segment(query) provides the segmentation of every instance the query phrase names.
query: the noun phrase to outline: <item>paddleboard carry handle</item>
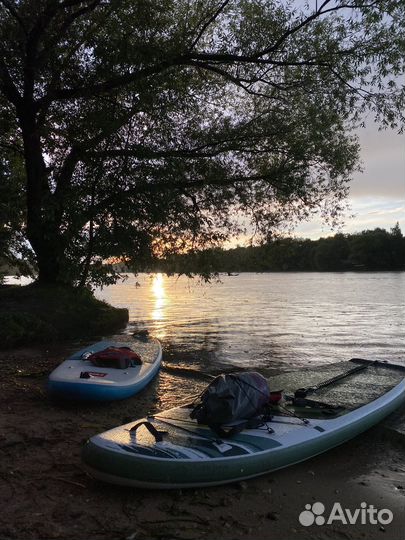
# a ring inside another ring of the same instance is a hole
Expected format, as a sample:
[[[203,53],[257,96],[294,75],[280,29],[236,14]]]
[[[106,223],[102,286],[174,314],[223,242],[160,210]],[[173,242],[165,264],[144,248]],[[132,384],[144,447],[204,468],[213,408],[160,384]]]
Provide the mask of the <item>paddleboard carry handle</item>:
[[[160,431],[155,428],[152,423],[147,420],[144,420],[137,423],[131,428],[129,430],[131,433],[135,433],[139,427],[143,425],[147,428],[150,433],[154,436],[156,442],[162,442],[163,440],[163,435],[167,433],[166,431]]]

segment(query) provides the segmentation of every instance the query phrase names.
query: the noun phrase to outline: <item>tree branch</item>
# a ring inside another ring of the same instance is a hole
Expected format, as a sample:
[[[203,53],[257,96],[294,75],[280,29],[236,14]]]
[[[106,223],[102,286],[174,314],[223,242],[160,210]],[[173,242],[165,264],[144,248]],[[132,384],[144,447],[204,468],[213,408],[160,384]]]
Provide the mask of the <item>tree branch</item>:
[[[327,10],[323,9],[333,0],[325,0],[317,12],[302,21],[294,27],[287,30],[273,45],[254,54],[246,55],[241,54],[206,52],[192,52],[208,26],[213,23],[229,2],[229,0],[225,0],[203,26],[193,41],[188,51],[137,71],[125,73],[100,82],[71,88],[52,88],[38,103],[39,107],[47,106],[50,102],[93,97],[128,85],[160,73],[175,66],[188,65],[214,71],[251,93],[255,93],[242,84],[239,78],[219,69],[211,64],[242,64],[281,66],[322,66],[327,67],[327,63],[315,58],[296,60],[292,59],[278,60],[271,58],[262,58],[264,56],[277,51],[288,37],[300,30],[318,17],[328,12],[344,9],[343,5],[335,6]],[[95,0],[81,9],[86,11],[95,9],[100,4],[100,0]],[[277,88],[276,83],[266,82]],[[347,3],[346,7],[354,7]],[[79,14],[80,9],[75,13]]]
[[[314,12],[314,14],[308,17],[303,20],[297,25],[289,29],[281,36],[278,39],[273,45],[261,51],[255,55],[258,59],[263,56],[274,52],[279,49],[284,42],[292,35],[296,33],[317,18],[323,13],[322,10],[325,6],[329,4],[332,0],[325,0],[317,11]]]
[[[38,49],[41,38],[50,23],[55,16],[58,10],[58,3],[48,3],[46,9],[38,15],[34,24],[27,36],[25,47],[24,76],[24,98],[31,100],[33,99],[34,88],[37,65],[38,57]]]
[[[80,160],[80,155],[77,148],[73,147],[65,159],[62,166],[59,171],[56,178],[56,187],[54,195],[57,200],[62,201],[67,188],[69,187],[75,167]]]
[[[266,93],[256,91],[251,88],[252,84],[259,82],[262,82],[268,86],[270,86],[279,90],[286,90],[288,86],[283,86],[272,81],[267,80],[265,81],[261,79],[256,77],[256,76],[249,80],[249,79],[234,76],[225,70],[217,66],[214,66],[208,63],[193,61],[189,61],[187,65],[190,65],[198,68],[202,70],[209,71],[217,74],[244,90],[247,94],[264,97],[269,97]],[[290,84],[289,87],[293,87]],[[243,83],[247,83],[246,85]]]
[[[193,41],[190,46],[190,51],[194,48],[202,37],[207,28],[212,24],[224,9],[229,2],[231,0],[225,0],[219,7],[209,18],[203,25],[201,29]]]
[[[231,137],[231,138],[214,141],[192,148],[160,150],[156,150],[140,145],[129,145],[125,148],[115,148],[107,150],[85,152],[90,157],[131,157],[141,159],[156,159],[179,158],[208,158],[215,157],[226,152],[237,151],[241,153],[255,153],[257,154],[269,152],[269,148],[259,148],[257,140],[251,138],[252,147],[243,147],[239,137]],[[270,134],[266,132],[266,137],[272,136],[275,137],[279,134],[275,132]],[[275,150],[274,144],[270,147]]]
[[[80,17],[85,14],[93,11],[101,4],[102,0],[93,0],[91,3],[73,12],[70,16],[66,18],[60,30],[61,35],[72,25],[74,21]]]
[[[300,60],[276,60],[269,58],[264,59],[258,57],[258,54],[252,55],[241,55],[229,53],[191,53],[183,56],[183,63],[187,63],[187,57],[189,61],[212,62],[222,64],[249,64],[256,65],[289,66],[326,66],[327,64],[320,61],[315,58]]]
[[[333,1],[331,0],[325,0],[318,9],[311,15],[302,20],[299,24],[289,29],[283,34],[278,39],[273,45],[257,53],[257,58],[277,51],[284,42],[291,36],[296,33],[316,19],[328,13],[340,11],[346,9],[358,9],[368,7],[373,7],[378,4],[378,0],[370,3],[360,4],[351,4],[349,3],[336,5],[327,9],[323,9]]]
[[[117,88],[123,87],[130,84],[144,79],[152,75],[158,74],[175,65],[181,65],[182,63],[180,56],[140,70],[134,73],[129,73],[123,74],[102,82],[90,85],[73,88],[55,89],[38,101],[39,106],[50,101],[57,100],[62,100],[86,98],[91,97],[108,92]]]

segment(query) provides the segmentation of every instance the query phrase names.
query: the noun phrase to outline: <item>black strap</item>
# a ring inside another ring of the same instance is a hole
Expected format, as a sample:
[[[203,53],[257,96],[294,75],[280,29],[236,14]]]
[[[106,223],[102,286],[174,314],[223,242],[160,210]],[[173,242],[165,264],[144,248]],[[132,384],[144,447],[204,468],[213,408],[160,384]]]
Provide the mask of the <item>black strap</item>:
[[[213,439],[212,437],[204,435],[203,433],[194,431],[190,429],[188,429],[178,424],[174,424],[170,422],[167,421],[168,419],[176,421],[180,420],[177,418],[164,417],[164,420],[162,417],[158,416],[154,416],[158,421],[188,433],[196,437],[200,437],[208,440],[216,444],[222,444],[223,442],[222,440],[218,439]]]
[[[207,425],[213,432],[223,438],[228,438],[246,429],[255,429],[265,425],[268,433],[274,433],[274,430],[267,425],[273,418],[269,415],[264,415],[261,417],[242,421],[228,429],[226,429],[221,425],[213,424]],[[166,424],[195,436],[201,437],[210,441],[216,444],[222,444],[224,441],[220,439],[215,439],[202,433],[191,430],[177,424],[174,424],[167,421],[169,419],[176,421],[180,419],[167,417],[163,418],[159,416],[154,416],[158,421]],[[199,427],[204,427],[200,423]]]
[[[139,427],[143,425],[147,428],[150,433],[155,437],[155,441],[158,442],[162,442],[163,440],[163,435],[167,433],[166,431],[158,431],[153,425],[153,424],[146,420],[143,420],[134,425],[129,431],[132,433],[132,432],[136,432]]]
[[[251,418],[253,419],[242,420],[236,424],[228,427],[223,425],[217,424],[208,424],[208,427],[218,435],[223,438],[229,438],[247,429],[255,429],[261,426],[266,422],[261,418]],[[268,432],[270,433],[274,431],[268,427]]]

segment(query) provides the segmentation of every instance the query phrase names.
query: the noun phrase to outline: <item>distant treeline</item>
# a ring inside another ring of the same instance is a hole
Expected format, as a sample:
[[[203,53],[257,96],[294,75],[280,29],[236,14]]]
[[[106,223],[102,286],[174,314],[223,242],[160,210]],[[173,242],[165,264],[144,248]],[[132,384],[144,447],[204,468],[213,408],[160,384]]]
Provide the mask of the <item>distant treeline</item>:
[[[398,224],[389,232],[380,228],[353,234],[337,234],[333,236],[317,240],[286,238],[275,239],[261,246],[242,247],[226,250],[218,248],[184,255],[177,255],[158,263],[156,270],[171,272],[190,273],[235,272],[298,271],[371,271],[405,270],[405,239]]]

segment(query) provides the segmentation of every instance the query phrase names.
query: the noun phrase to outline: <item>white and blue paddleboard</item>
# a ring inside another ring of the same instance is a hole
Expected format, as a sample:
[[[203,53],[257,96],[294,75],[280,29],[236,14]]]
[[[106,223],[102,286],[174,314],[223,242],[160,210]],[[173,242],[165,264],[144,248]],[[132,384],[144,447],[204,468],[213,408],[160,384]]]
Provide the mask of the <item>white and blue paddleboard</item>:
[[[66,399],[100,401],[121,400],[129,397],[139,392],[148,385],[158,372],[161,363],[162,353],[160,342],[152,337],[146,341],[134,339],[130,341],[101,341],[90,345],[72,355],[59,366],[50,374],[48,382],[48,391],[52,396]],[[122,369],[99,367],[94,366],[87,358],[90,354],[104,350],[109,347],[129,347],[141,356],[142,364]]]
[[[145,488],[191,488],[215,485],[244,480],[306,460],[345,442],[381,421],[384,417],[405,404],[405,367],[365,361],[360,361],[370,365],[362,371],[351,369],[352,376],[343,379],[332,387],[328,386],[318,393],[313,394],[309,403],[303,405],[286,402],[281,406],[275,405],[271,415],[250,429],[246,429],[228,438],[221,438],[206,425],[198,424],[196,420],[189,417],[194,405],[179,407],[131,422],[94,436],[88,441],[83,450],[83,460],[88,472],[97,479],[115,484]],[[286,388],[297,388],[296,383],[313,385],[322,381],[322,377],[338,376],[352,366],[352,362],[343,362],[310,371],[285,374]]]

